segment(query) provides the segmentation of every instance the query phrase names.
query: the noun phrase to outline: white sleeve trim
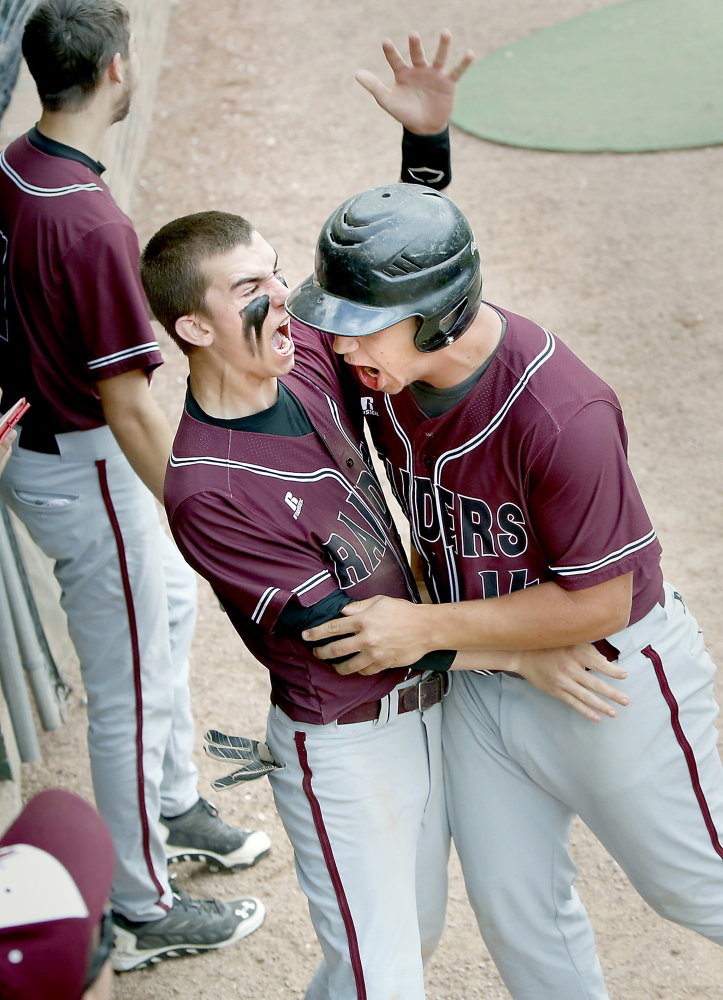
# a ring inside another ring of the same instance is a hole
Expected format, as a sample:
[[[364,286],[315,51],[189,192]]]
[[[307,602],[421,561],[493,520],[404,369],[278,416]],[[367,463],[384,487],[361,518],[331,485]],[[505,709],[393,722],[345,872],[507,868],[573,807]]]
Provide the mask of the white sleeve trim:
[[[159,351],[159,344],[155,341],[151,341],[140,345],[122,350],[109,355],[88,361],[88,368],[92,371],[105,367],[136,356],[154,351]]]
[[[570,576],[591,574],[631,555],[652,543],[657,538],[655,530],[651,529],[648,534],[607,555],[596,561],[587,564],[568,566],[551,566],[550,570],[560,576],[566,577]]]

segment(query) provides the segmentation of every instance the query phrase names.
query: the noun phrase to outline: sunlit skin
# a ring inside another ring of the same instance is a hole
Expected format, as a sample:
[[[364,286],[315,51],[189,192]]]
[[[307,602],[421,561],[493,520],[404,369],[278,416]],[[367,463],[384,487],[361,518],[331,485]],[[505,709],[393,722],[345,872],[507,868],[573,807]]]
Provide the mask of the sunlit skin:
[[[336,640],[314,650],[321,659],[357,653],[336,669],[342,673],[360,672],[368,675],[415,660],[432,648],[460,648],[453,669],[479,668],[493,654],[493,667],[519,672],[541,689],[553,694],[593,721],[616,714],[618,708],[603,699],[625,706],[629,698],[591,671],[622,679],[626,676],[617,664],[610,664],[586,643],[590,638],[613,633],[627,624],[631,598],[631,574],[570,595],[552,582],[490,602],[470,601],[453,605],[415,605],[380,596],[346,606],[340,618],[305,632],[307,641]],[[333,345],[365,387],[393,395],[417,380],[441,389],[459,385],[490,357],[500,341],[502,326],[498,312],[484,303],[471,325],[456,342],[436,352],[420,353],[413,344],[418,322],[413,317],[364,337],[335,336]],[[524,620],[528,626],[523,637],[519,623]],[[350,640],[336,637],[354,632]],[[563,647],[547,653],[543,647]],[[550,634],[549,622],[559,623]]]
[[[460,339],[440,351],[429,353],[420,352],[414,345],[414,336],[419,322],[413,317],[372,334],[357,338],[335,335],[333,346],[335,351],[344,356],[344,361],[353,367],[358,378],[366,387],[394,395],[414,381],[421,381],[438,388],[450,387],[459,384],[481,366],[494,350],[500,338],[502,322],[498,312],[483,304],[473,323]]]
[[[277,378],[288,373],[294,365],[294,347],[289,331],[285,300],[289,290],[281,279],[276,251],[255,231],[250,243],[238,245],[229,252],[209,257],[200,265],[208,280],[204,313],[181,317],[176,323],[177,333],[191,344],[205,348],[190,355],[191,391],[202,409],[211,416],[230,419],[260,412],[272,405],[278,397]],[[268,297],[268,311],[261,325],[261,335],[257,342],[253,323],[248,322],[248,308],[258,317],[260,297]]]
[[[135,36],[132,32],[129,39],[129,53],[128,58],[122,61],[124,71],[122,81],[122,90],[118,100],[118,105],[112,116],[110,125],[124,120],[128,116],[131,106],[132,99],[136,91],[140,75],[140,63],[136,48]]]

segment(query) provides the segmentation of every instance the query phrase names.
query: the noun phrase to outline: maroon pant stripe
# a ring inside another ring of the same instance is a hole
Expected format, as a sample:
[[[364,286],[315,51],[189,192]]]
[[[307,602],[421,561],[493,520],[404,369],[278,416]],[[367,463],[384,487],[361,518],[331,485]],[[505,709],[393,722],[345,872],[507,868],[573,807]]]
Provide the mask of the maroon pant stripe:
[[[713,848],[719,856],[723,859],[723,850],[700,780],[698,769],[693,750],[683,731],[682,725],[680,721],[678,704],[670,688],[660,656],[650,645],[642,650],[642,654],[652,662],[661,691],[670,711],[672,727],[686,760],[692,784]]]
[[[158,879],[153,866],[150,851],[149,824],[145,801],[145,780],[143,768],[143,706],[141,676],[141,658],[133,596],[127,564],[123,537],[109,490],[105,459],[96,461],[102,495],[116,542],[121,576],[124,591],[132,649],[136,723],[136,765],[139,813],[141,823],[143,852],[149,874],[159,894],[158,904],[168,911],[168,906],[162,902],[163,887]]]
[[[310,805],[315,826],[325,860],[332,882],[347,935],[351,962],[357,990],[357,1000],[366,1000],[367,996],[357,937],[350,909],[338,870],[324,822],[321,807],[312,788],[312,775],[305,746],[306,734],[302,732],[295,732],[295,742],[304,777],[302,786]]]

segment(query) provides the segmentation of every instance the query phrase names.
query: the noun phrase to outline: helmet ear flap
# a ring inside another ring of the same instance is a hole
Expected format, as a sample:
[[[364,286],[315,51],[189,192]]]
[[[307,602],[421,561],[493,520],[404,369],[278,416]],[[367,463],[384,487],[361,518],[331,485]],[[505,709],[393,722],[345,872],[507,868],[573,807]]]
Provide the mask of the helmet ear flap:
[[[480,307],[482,291],[482,273],[478,271],[472,286],[462,300],[456,304],[448,314],[438,322],[423,320],[415,336],[415,346],[420,352],[427,353],[433,352],[449,346],[462,336],[473,321]]]

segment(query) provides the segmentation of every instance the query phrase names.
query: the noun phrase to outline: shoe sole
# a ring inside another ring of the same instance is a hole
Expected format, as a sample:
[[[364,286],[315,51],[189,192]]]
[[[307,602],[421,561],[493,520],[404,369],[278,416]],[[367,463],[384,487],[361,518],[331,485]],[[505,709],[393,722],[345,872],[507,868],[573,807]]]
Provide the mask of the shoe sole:
[[[125,972],[139,970],[153,966],[165,960],[195,955],[229,946],[249,935],[259,928],[264,923],[266,912],[263,903],[253,897],[249,897],[256,903],[256,909],[253,915],[240,922],[232,936],[222,942],[207,944],[199,944],[181,943],[163,948],[136,950],[134,946],[135,935],[121,927],[115,925],[116,946],[111,955],[111,963],[115,972]]]
[[[210,850],[195,847],[164,844],[167,862],[196,861],[206,861],[211,868],[232,870],[252,867],[269,854],[272,845],[267,835],[262,831],[253,831],[241,847],[227,855],[219,854]]]

